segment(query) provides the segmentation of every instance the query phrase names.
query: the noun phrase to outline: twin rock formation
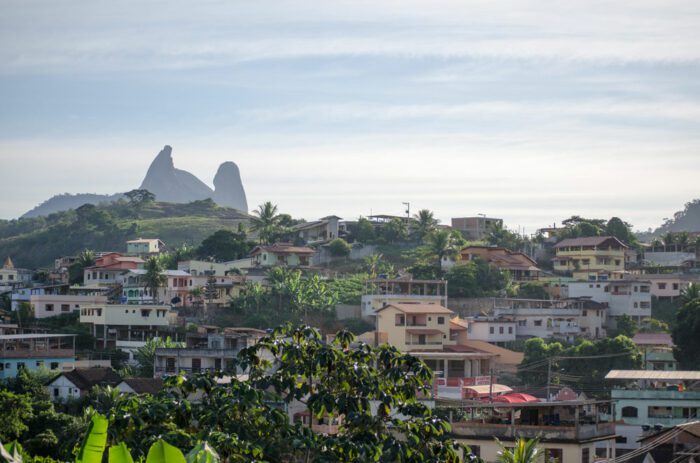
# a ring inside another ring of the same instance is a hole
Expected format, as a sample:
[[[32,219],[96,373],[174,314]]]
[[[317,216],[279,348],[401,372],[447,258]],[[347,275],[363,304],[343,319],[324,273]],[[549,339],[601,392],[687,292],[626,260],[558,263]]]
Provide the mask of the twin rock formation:
[[[180,203],[184,203],[211,198],[219,205],[236,209],[243,212],[248,212],[246,196],[242,183],[239,170],[236,164],[232,162],[224,162],[219,168],[215,176],[213,190],[191,173],[175,168],[172,158],[172,148],[166,145],[151,164],[143,181],[140,188],[148,190],[155,195],[157,201]],[[77,208],[84,204],[96,204],[115,201],[124,197],[123,193],[112,195],[82,194],[66,194],[55,196],[23,215],[22,217],[32,217],[43,216],[60,211]]]
[[[247,202],[238,167],[233,161],[221,164],[214,178],[214,191],[194,175],[186,171],[175,168],[172,158],[172,148],[166,145],[152,163],[140,188],[148,190],[155,195],[158,201],[182,203],[211,198],[220,206],[230,207],[244,212],[248,210]]]

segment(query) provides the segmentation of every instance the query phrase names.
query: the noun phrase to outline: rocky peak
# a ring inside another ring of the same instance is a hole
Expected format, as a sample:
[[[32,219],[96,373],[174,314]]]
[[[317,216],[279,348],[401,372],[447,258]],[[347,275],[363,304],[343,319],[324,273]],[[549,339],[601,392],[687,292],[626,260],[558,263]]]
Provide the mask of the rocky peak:
[[[244,211],[248,210],[246,195],[243,187],[239,169],[237,165],[233,162],[226,162],[221,164],[215,176],[213,181],[215,189],[213,197],[214,201],[221,206],[229,207]]]

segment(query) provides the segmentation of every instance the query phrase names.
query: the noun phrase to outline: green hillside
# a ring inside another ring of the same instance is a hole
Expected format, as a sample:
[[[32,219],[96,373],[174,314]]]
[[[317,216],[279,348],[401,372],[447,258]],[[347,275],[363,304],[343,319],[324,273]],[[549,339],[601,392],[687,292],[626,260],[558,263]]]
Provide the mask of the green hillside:
[[[159,238],[172,248],[184,243],[197,245],[205,238],[219,229],[237,229],[240,223],[247,224],[248,215],[237,210],[218,206],[211,200],[196,201],[186,204],[151,202],[136,204],[121,200],[116,202],[97,206],[87,204],[75,209],[52,214],[46,217],[22,218],[15,220],[0,220],[0,260],[9,255],[18,267],[32,268],[52,266],[55,258],[66,255],[74,255],[86,248],[98,251],[125,251],[125,240],[137,238]]]

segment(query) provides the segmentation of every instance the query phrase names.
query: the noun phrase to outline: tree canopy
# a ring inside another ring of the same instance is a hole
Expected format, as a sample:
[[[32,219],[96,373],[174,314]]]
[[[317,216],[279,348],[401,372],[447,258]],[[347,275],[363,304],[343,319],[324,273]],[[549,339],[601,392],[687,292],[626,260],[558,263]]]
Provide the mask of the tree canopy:
[[[683,304],[677,313],[677,321],[672,333],[674,344],[675,344],[674,353],[675,358],[679,362],[681,369],[690,370],[700,370],[700,285],[694,283],[689,285],[682,294],[682,298]]]

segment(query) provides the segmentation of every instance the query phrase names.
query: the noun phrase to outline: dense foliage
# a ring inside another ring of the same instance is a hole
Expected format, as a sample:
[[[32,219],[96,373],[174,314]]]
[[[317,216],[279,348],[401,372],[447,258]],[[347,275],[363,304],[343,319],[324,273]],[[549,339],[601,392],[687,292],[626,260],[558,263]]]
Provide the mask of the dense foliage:
[[[677,313],[677,321],[673,330],[673,340],[676,347],[674,349],[674,356],[679,363],[681,369],[688,370],[700,370],[700,285],[696,284],[690,284],[682,294],[682,300],[683,304]]]

